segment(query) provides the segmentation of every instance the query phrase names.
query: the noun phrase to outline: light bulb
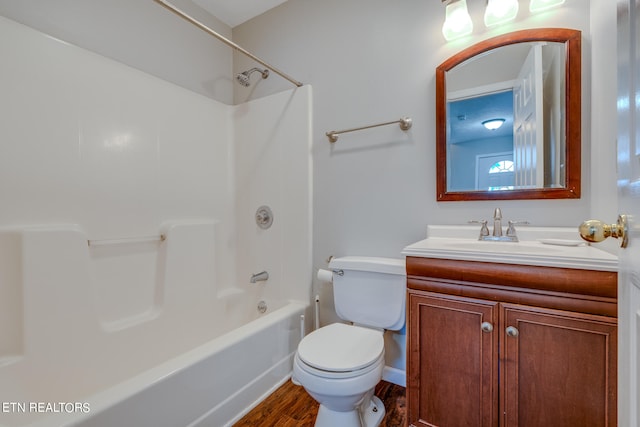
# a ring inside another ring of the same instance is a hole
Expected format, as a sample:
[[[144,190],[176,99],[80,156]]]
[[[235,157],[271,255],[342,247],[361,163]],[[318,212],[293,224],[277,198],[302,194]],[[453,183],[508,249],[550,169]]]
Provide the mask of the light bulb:
[[[447,5],[446,10],[446,18],[442,28],[442,32],[446,40],[448,41],[470,34],[473,29],[473,24],[467,9],[467,5],[466,0],[457,0]]]
[[[489,0],[484,15],[484,22],[487,27],[498,25],[515,19],[519,8],[518,0]]]

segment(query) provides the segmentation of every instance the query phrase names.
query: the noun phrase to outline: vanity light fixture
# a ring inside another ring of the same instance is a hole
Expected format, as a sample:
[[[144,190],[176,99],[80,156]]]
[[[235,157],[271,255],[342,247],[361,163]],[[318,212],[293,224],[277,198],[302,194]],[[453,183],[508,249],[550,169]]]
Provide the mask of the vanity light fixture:
[[[514,19],[518,13],[519,5],[518,0],[488,0],[488,1],[484,16],[484,22],[486,27],[489,27],[505,23]]]
[[[446,18],[442,28],[442,32],[446,40],[449,41],[472,33],[473,28],[473,24],[470,16],[468,12],[466,0],[442,0],[443,3],[446,3]]]
[[[566,0],[531,0],[529,8],[530,12],[534,13],[543,11],[563,4]]]
[[[504,124],[505,120],[506,119],[500,118],[493,118],[495,119],[491,119],[483,121],[482,124],[486,129],[491,130],[495,130],[499,128]]]

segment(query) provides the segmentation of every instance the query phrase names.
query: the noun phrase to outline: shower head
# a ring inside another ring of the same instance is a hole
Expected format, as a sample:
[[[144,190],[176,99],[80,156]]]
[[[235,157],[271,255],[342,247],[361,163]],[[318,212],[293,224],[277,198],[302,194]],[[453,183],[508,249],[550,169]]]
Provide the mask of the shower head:
[[[257,68],[253,68],[251,69],[243,72],[236,75],[236,79],[241,85],[246,87],[250,86],[250,76],[252,73],[257,71],[261,73],[263,79],[266,79],[269,75],[269,70],[265,69],[264,70]]]

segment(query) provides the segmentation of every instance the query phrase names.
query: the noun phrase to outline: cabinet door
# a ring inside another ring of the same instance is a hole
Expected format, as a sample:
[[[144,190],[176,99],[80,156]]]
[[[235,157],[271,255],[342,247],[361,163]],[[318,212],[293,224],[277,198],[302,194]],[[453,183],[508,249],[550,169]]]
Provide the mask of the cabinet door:
[[[617,333],[616,319],[612,318],[547,309],[507,304],[502,304],[500,324],[502,336],[501,353],[501,402],[504,412],[503,427],[591,427],[616,427],[616,379]]]
[[[408,425],[448,427],[497,427],[497,412],[498,396],[497,384],[498,316],[497,303],[466,298],[421,292],[409,294],[407,391],[408,395]]]
[[[619,288],[620,301],[619,318],[619,362],[618,371],[619,387],[618,392],[619,410],[619,426],[637,426],[640,422],[640,401],[639,384],[640,374],[639,370],[640,364],[640,276],[624,271]]]

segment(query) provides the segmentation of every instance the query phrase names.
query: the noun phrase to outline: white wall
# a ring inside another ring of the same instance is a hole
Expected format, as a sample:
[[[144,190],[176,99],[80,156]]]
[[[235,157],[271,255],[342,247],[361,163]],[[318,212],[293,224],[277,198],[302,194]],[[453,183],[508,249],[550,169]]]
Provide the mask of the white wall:
[[[180,18],[151,0],[0,0],[0,14],[57,38],[108,57],[224,103],[231,104],[233,99],[232,56],[231,49],[201,30]],[[226,37],[231,37],[231,29],[190,0],[172,0],[173,4]]]
[[[475,28],[472,36],[448,44],[440,33],[446,8],[438,1],[411,0],[400,2],[377,0],[324,1],[290,0],[284,4],[233,29],[234,41],[268,59],[288,73],[314,86],[314,268],[323,268],[329,255],[380,255],[398,257],[403,247],[424,237],[426,224],[462,224],[471,219],[489,219],[498,205],[507,219],[529,220],[533,225],[574,226],[592,216],[616,220],[615,148],[615,73],[610,72],[610,64],[615,63],[615,2],[608,0],[569,0],[561,7],[536,16],[530,16],[527,1],[520,0],[520,12],[516,22],[488,31],[481,20],[485,1],[468,1]],[[583,31],[583,117],[582,198],[578,200],[449,202],[435,202],[435,68],[452,54],[481,40],[509,31],[536,27],[566,27]],[[382,128],[345,135],[333,146],[326,139],[324,132],[397,119],[405,114],[412,117],[415,125],[406,134],[397,129]],[[236,101],[261,96],[289,85],[285,80],[236,91]],[[322,323],[335,321],[330,286],[316,282],[314,289],[322,295]],[[247,67],[245,59],[236,55],[233,62],[236,71]],[[396,355],[398,365],[404,357]]]

